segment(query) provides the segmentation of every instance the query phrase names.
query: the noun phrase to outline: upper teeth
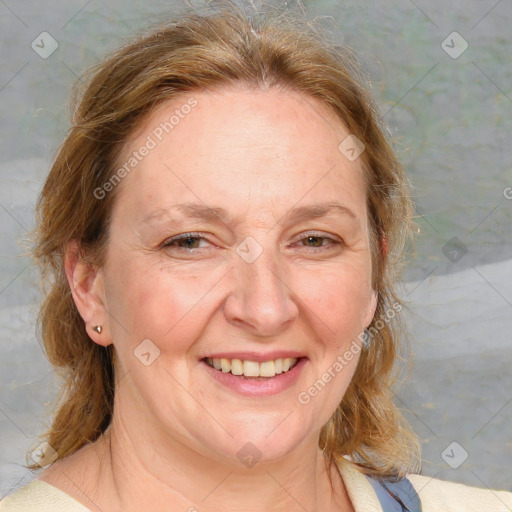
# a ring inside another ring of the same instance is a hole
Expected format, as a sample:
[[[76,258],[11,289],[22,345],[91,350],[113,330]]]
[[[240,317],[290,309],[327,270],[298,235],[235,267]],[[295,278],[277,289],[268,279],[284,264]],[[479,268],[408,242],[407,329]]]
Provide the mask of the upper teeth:
[[[247,377],[273,377],[277,374],[289,371],[295,365],[298,360],[297,358],[283,358],[259,363],[254,361],[237,359],[213,358],[208,357],[206,360],[207,364],[225,373],[230,372],[234,375],[243,375]]]

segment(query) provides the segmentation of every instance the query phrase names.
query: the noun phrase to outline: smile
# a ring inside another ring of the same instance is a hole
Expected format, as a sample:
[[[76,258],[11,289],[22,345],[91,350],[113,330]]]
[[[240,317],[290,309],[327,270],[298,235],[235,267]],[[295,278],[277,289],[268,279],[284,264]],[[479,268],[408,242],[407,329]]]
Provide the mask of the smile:
[[[255,397],[262,397],[276,395],[294,386],[308,361],[308,357],[290,358],[285,358],[258,362],[249,360],[217,358],[208,358],[201,359],[201,364],[205,371],[214,381],[240,395]],[[256,369],[259,375],[256,376]]]
[[[263,377],[270,378],[289,371],[297,364],[298,358],[280,358],[273,360],[261,362],[248,360],[217,358],[213,358],[207,357],[204,360],[208,365],[216,370],[238,376],[251,377]]]

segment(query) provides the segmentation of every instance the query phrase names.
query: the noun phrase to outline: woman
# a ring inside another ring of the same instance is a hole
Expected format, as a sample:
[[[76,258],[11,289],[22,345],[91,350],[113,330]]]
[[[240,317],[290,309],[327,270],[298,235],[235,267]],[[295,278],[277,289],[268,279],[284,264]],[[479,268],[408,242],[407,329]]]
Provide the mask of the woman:
[[[204,16],[191,14],[120,50],[97,68],[78,105],[70,132],[60,150],[40,195],[34,253],[51,285],[40,312],[41,331],[51,364],[67,371],[62,401],[33,468],[46,467],[36,480],[2,501],[0,511],[33,510],[153,511],[266,510],[378,511],[385,510],[511,510],[512,494],[478,489],[418,476],[419,444],[394,405],[390,389],[401,335],[396,323],[401,304],[392,287],[399,274],[403,246],[410,229],[411,208],[406,179],[378,125],[372,101],[353,75],[356,68],[348,53],[328,44],[304,23],[277,15],[249,21],[237,8],[227,5]]]

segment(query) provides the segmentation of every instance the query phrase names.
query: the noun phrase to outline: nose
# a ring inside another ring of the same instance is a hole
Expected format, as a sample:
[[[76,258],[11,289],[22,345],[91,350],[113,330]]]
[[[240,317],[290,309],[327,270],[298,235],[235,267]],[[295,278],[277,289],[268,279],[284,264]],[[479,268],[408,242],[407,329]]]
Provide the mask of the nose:
[[[291,285],[288,281],[284,263],[267,247],[256,260],[250,263],[246,261],[241,257],[236,256],[233,270],[231,271],[230,292],[224,304],[224,314],[228,322],[235,326],[246,330],[259,337],[273,337],[278,335],[289,327],[297,317],[298,313],[296,298]]]

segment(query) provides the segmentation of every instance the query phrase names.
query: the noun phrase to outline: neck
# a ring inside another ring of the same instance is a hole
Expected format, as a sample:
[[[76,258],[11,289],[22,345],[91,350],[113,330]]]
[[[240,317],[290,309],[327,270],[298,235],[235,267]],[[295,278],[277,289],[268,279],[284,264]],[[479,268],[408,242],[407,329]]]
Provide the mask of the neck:
[[[249,469],[238,463],[215,462],[167,436],[164,441],[156,436],[150,437],[135,434],[129,423],[114,419],[110,428],[97,443],[97,452],[101,462],[98,480],[99,489],[95,502],[102,510],[177,510],[203,512],[223,510],[227,512],[238,510],[249,512],[297,511],[314,510],[352,512],[352,508],[342,480],[334,466],[328,467],[327,460],[315,442],[276,462],[255,465]]]

